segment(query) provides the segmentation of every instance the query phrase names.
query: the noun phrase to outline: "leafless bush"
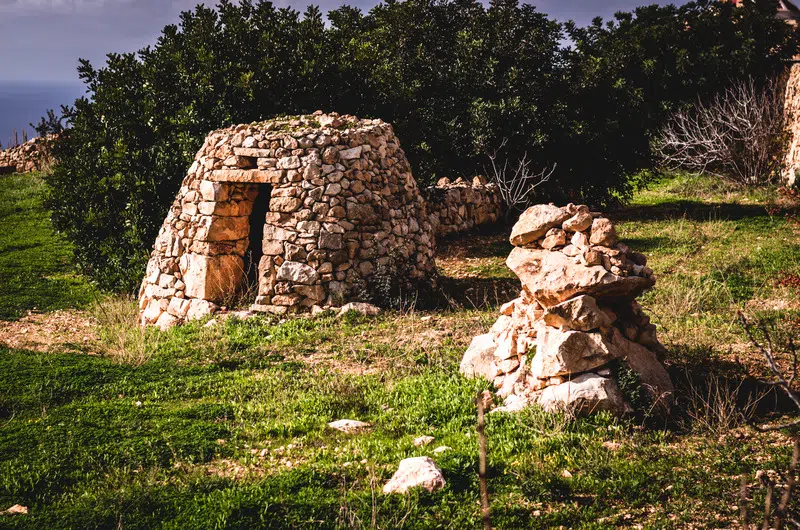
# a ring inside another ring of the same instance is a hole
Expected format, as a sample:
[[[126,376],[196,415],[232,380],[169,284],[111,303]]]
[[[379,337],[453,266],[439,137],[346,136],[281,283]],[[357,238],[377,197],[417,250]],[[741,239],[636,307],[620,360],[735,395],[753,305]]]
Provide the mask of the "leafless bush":
[[[537,187],[549,181],[556,168],[555,163],[549,170],[546,168],[536,173],[531,167],[532,162],[528,157],[527,152],[514,163],[507,157],[498,161],[501,152],[508,142],[505,138],[498,149],[491,153],[487,153],[491,167],[486,169],[489,179],[496,184],[504,204],[507,218],[509,219],[518,211],[524,210],[529,204]]]
[[[693,108],[676,112],[662,129],[655,143],[655,148],[665,167],[696,172],[705,172],[747,186],[761,185],[771,183],[779,176],[785,147],[785,123],[782,93],[780,83],[774,78],[762,86],[750,79],[733,84],[707,102],[699,101]]]

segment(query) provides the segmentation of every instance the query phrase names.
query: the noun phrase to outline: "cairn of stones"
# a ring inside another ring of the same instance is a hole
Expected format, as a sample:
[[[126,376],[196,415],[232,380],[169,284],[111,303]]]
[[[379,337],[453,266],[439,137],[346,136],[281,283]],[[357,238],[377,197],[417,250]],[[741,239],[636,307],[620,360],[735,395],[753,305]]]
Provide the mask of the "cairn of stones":
[[[445,177],[439,179],[435,186],[428,187],[424,190],[428,200],[428,210],[430,221],[437,236],[443,236],[453,233],[462,232],[483,224],[497,221],[503,213],[503,207],[497,184],[487,182],[483,176],[476,176],[469,180],[459,177],[453,181]]]
[[[15,173],[24,173],[42,170],[46,164],[50,162],[49,149],[49,144],[54,138],[54,136],[38,137],[28,141],[15,147],[0,151],[0,174]]]
[[[256,248],[258,293],[251,310],[280,314],[328,306],[340,306],[364,288],[379,270],[391,270],[399,260],[404,280],[426,280],[434,271],[434,237],[424,200],[411,173],[410,166],[391,125],[380,120],[318,113],[217,130],[208,135],[186,176],[156,240],[140,291],[140,320],[143,325],[154,324],[163,328],[213,313],[243,284],[246,253]],[[252,212],[269,205],[263,217],[254,221],[264,227],[260,233],[250,233],[254,222]]]
[[[655,279],[644,255],[633,251],[619,240],[613,222],[586,207],[569,204],[565,207],[538,204],[524,212],[512,230],[510,240],[514,247],[506,263],[522,282],[521,296],[501,307],[500,316],[489,332],[474,338],[461,363],[460,371],[467,376],[483,376],[492,382],[504,404],[498,410],[512,411],[537,403],[548,411],[568,410],[578,414],[604,410],[619,415],[632,410],[615,378],[620,374],[632,375],[646,396],[648,412],[667,413],[672,401],[673,385],[658,357],[664,351],[656,336],[656,329],[635,298],[654,285]]]

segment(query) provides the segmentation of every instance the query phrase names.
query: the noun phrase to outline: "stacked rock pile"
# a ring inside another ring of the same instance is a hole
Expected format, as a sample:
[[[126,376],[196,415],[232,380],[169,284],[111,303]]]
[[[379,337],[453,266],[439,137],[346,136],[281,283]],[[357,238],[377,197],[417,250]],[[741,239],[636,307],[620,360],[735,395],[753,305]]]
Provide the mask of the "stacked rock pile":
[[[535,402],[547,410],[570,409],[578,413],[605,410],[620,415],[631,409],[614,377],[624,369],[635,375],[644,390],[652,411],[667,412],[672,401],[673,387],[669,377],[656,355],[664,352],[653,326],[635,298],[655,283],[652,270],[647,267],[645,256],[620,243],[612,221],[584,207],[570,204],[563,208],[552,205],[536,205],[524,212],[512,230],[510,241],[515,246],[506,262],[523,283],[521,296],[501,307],[501,315],[488,333],[474,338],[461,363],[461,372],[468,376],[483,376],[493,382],[504,402],[503,410],[517,410]]]
[[[0,174],[7,173],[23,173],[41,170],[46,162],[50,161],[48,151],[49,143],[54,137],[50,136],[44,138],[38,137],[12,148],[0,151]]]
[[[496,184],[487,182],[485,178],[480,176],[476,176],[469,180],[460,177],[452,181],[446,177],[438,180],[435,186],[430,186],[424,190],[428,200],[428,212],[431,224],[437,236],[442,236],[453,233],[465,231],[482,224],[494,222],[500,218],[503,209],[499,191]]]

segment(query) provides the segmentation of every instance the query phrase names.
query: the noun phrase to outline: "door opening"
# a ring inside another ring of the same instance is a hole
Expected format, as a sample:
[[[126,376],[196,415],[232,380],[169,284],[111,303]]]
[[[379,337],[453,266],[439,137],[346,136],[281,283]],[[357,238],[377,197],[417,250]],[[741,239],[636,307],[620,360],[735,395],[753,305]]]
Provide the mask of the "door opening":
[[[266,223],[266,216],[269,211],[269,206],[272,188],[271,184],[262,183],[256,185],[258,190],[250,217],[249,245],[244,257],[245,277],[246,284],[245,289],[250,293],[256,293],[258,290],[258,266],[263,254],[263,237],[264,227]]]

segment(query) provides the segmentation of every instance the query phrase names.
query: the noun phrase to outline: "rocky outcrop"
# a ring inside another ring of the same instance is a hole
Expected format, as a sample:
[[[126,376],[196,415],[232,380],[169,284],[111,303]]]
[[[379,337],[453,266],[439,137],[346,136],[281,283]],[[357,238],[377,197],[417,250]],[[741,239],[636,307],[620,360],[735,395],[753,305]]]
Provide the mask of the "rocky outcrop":
[[[48,137],[38,137],[12,148],[0,151],[0,174],[9,173],[24,173],[42,170],[45,166],[51,162],[49,154],[49,144],[54,139],[53,135]]]
[[[480,176],[476,176],[470,181],[460,177],[453,181],[447,178],[442,178],[438,180],[435,186],[431,186],[423,190],[428,200],[428,209],[429,219],[436,235],[441,236],[464,231],[485,224],[494,222],[500,219],[503,211],[500,193],[495,183],[487,183],[486,179]]]
[[[395,281],[425,281],[434,271],[434,235],[424,200],[411,173],[410,166],[389,123],[318,112],[312,115],[278,119],[256,124],[235,126],[210,133],[188,173],[156,240],[140,292],[140,322],[164,328],[214,312],[223,301],[240,287],[246,266],[245,256],[261,256],[257,263],[258,296],[251,310],[283,314],[295,310],[309,310],[316,306],[340,306],[368,285],[379,270],[391,270]],[[264,226],[260,233],[250,233],[254,226]]]
[[[655,328],[634,298],[655,284],[653,273],[646,265],[646,258],[620,243],[612,221],[584,207],[570,204],[562,208],[552,205],[536,205],[524,212],[512,230],[510,240],[515,246],[506,262],[523,283],[521,296],[501,307],[501,315],[488,333],[474,338],[461,363],[460,372],[469,377],[481,376],[491,380],[505,402],[501,410],[515,410],[535,403],[550,411],[568,409],[578,413],[605,411],[621,414],[631,410],[613,375],[624,369],[633,373],[649,398],[652,411],[668,412],[672,399],[673,385],[655,353],[664,351],[656,338]]]

